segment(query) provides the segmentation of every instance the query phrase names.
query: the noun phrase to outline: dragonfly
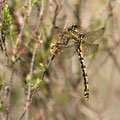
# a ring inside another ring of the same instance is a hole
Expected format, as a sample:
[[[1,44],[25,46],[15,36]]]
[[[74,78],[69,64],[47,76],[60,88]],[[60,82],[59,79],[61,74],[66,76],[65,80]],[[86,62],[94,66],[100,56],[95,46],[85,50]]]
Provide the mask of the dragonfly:
[[[91,54],[96,52],[98,49],[99,44],[94,44],[92,43],[104,34],[105,28],[98,29],[98,30],[86,33],[83,33],[79,30],[77,25],[76,24],[72,25],[69,25],[67,29],[66,29],[60,34],[60,38],[58,42],[52,44],[51,51],[51,52],[53,55],[51,59],[51,62],[55,57],[65,59],[69,59],[77,53],[78,55],[81,66],[83,79],[84,79],[84,96],[86,101],[88,101],[89,97],[89,86],[87,74],[86,67],[84,60],[84,57]],[[51,63],[50,61],[49,64]]]

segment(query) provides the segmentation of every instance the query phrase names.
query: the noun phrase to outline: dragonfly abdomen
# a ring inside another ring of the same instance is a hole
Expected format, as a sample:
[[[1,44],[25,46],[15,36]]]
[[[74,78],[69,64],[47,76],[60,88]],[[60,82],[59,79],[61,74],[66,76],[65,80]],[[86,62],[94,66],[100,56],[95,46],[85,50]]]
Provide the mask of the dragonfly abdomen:
[[[81,65],[81,68],[83,73],[84,85],[85,89],[84,87],[84,96],[87,102],[89,98],[89,92],[88,79],[87,75],[86,68],[83,55],[82,51],[82,47],[81,44],[79,48],[78,46],[78,54]]]

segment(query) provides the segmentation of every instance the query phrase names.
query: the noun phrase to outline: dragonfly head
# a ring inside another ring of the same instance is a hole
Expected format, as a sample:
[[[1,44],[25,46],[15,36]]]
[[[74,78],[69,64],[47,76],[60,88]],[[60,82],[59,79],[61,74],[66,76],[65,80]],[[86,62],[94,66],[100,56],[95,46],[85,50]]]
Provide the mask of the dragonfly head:
[[[79,27],[75,24],[73,25],[69,25],[68,27],[68,31],[74,30]]]

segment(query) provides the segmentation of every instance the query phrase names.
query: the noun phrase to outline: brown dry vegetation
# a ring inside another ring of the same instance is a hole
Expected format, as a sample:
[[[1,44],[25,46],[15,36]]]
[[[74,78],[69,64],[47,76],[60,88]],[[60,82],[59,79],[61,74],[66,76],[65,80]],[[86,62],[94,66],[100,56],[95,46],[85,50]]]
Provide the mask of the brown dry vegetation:
[[[4,46],[2,51],[0,49],[0,93],[0,120],[119,120],[120,118],[120,48],[120,0],[10,0],[7,1],[11,17],[10,25],[8,27],[5,31],[6,46],[8,55],[6,57]],[[42,76],[49,61],[52,55],[49,52],[51,43],[57,41],[59,33],[55,31],[55,26],[62,28],[71,23],[76,23],[84,33],[85,32],[96,30],[100,28],[105,27],[105,32],[103,36],[97,41],[95,41],[99,43],[99,50],[96,56],[92,57],[92,56],[85,57],[85,64],[86,62],[90,91],[90,97],[88,102],[85,101],[84,97],[83,86],[80,65],[77,54],[71,59],[64,60],[60,59],[55,59],[49,67],[48,71],[46,72],[45,76]],[[5,0],[1,0],[2,3]],[[2,20],[2,15],[0,15],[0,16]]]

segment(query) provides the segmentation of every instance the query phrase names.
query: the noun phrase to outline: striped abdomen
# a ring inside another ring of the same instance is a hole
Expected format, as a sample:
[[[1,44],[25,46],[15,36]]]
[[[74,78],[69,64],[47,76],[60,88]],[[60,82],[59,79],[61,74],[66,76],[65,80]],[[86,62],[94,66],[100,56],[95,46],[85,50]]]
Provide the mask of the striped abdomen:
[[[86,71],[86,67],[84,61],[84,59],[82,51],[82,47],[81,44],[78,48],[78,52],[77,50],[79,58],[81,64],[81,68],[83,73],[84,83],[85,88],[84,89],[84,96],[87,102],[89,98],[89,92],[88,79]]]

